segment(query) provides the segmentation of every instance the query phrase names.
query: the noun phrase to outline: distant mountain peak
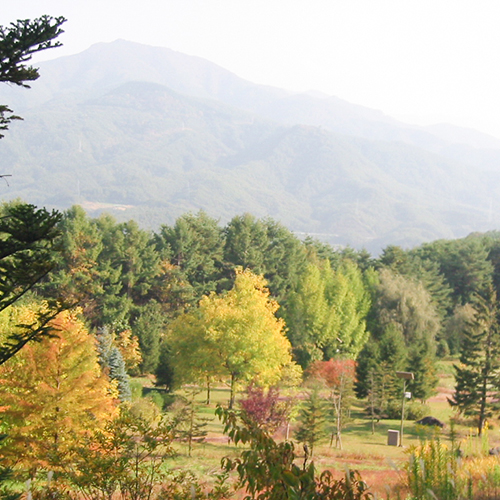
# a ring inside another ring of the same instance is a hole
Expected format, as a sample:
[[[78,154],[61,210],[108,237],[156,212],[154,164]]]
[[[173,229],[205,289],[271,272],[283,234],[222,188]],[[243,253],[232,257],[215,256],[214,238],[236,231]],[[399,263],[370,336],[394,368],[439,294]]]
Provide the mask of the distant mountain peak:
[[[407,246],[434,239],[463,236],[472,230],[484,231],[500,225],[500,192],[500,152],[495,139],[477,132],[444,125],[423,128],[406,125],[378,111],[312,91],[297,93],[250,82],[211,62],[162,47],[153,47],[125,40],[96,44],[82,53],[41,63],[41,76],[31,90],[0,88],[0,102],[10,103],[26,120],[13,126],[1,143],[0,169],[14,173],[7,197],[21,197],[33,203],[65,208],[74,203],[84,203],[89,207],[126,207],[120,218],[134,218],[150,227],[169,222],[186,211],[202,209],[224,221],[238,213],[250,212],[259,217],[272,216],[297,232],[335,235],[331,243],[364,246],[376,251],[387,242]]]

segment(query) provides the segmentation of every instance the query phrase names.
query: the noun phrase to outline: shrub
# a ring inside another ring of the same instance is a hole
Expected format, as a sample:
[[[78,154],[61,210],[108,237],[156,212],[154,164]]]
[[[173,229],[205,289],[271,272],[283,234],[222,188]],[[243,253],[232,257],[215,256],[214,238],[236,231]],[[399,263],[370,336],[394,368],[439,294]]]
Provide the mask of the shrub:
[[[439,439],[433,439],[417,447],[410,447],[410,460],[406,467],[408,485],[413,499],[424,500],[434,500],[438,498],[441,500],[456,500],[460,497],[460,493],[463,489],[464,484],[461,484],[457,475],[458,459],[457,454],[452,452],[448,447],[440,442]]]
[[[236,471],[239,477],[238,488],[244,488],[247,494],[245,500],[255,499],[264,500],[284,500],[288,499],[307,500],[370,500],[373,496],[357,471],[347,471],[345,478],[336,481],[328,470],[317,477],[314,462],[304,461],[301,467],[295,463],[296,457],[293,443],[287,441],[278,443],[263,429],[258,427],[245,413],[238,414],[232,411],[219,408],[215,411],[225,426],[225,431],[234,443],[248,444],[249,448],[242,452],[240,457],[233,459],[225,458],[222,463],[226,472]]]
[[[419,420],[425,416],[430,414],[430,410],[429,406],[414,401],[405,404],[405,420]],[[401,401],[394,400],[388,403],[385,413],[385,416],[390,419],[401,419]]]
[[[281,398],[278,388],[272,387],[266,391],[261,387],[250,384],[245,391],[245,397],[240,399],[239,404],[242,410],[247,414],[249,418],[253,419],[257,426],[263,428],[272,434],[279,428],[289,421],[293,402],[290,398]]]
[[[136,380],[131,380],[130,383],[131,397],[132,401],[134,401],[142,397],[143,386],[140,381]]]
[[[151,400],[154,404],[156,404],[160,411],[161,410],[165,407],[164,406],[165,402],[163,396],[157,391],[152,391],[148,394],[147,398]]]
[[[405,468],[410,495],[409,500],[497,500],[500,496],[500,465],[498,457],[481,455],[461,457],[462,453],[454,443],[451,448],[440,442],[438,437],[427,441],[419,446],[410,448],[410,459]],[[481,447],[481,438],[474,438],[479,441],[478,446],[465,446],[470,449]]]

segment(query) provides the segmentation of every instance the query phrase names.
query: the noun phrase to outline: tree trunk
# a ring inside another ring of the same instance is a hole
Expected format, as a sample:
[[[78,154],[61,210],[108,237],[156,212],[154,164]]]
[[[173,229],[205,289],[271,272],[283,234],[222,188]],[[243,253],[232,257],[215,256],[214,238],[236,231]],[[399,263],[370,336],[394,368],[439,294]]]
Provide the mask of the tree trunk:
[[[479,414],[478,429],[478,435],[481,436],[482,434],[486,418],[485,416],[486,412],[486,403],[487,393],[486,378],[483,379],[483,384],[481,398],[481,402]]]
[[[235,376],[236,375],[232,374],[231,375],[230,394],[229,409],[233,409],[235,401]]]
[[[207,391],[206,404],[208,405],[210,404],[211,392],[210,380],[207,377]]]

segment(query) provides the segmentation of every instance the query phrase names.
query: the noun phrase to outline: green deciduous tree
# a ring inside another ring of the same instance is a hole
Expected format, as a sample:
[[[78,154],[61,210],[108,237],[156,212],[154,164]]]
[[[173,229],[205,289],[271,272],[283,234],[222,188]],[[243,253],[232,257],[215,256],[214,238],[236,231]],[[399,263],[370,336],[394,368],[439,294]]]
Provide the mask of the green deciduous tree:
[[[339,352],[354,359],[362,348],[368,338],[365,319],[370,308],[370,297],[359,268],[352,261],[346,261],[336,271],[332,270],[328,260],[319,265],[309,264],[295,293],[290,297],[285,319],[289,328],[289,334],[297,360],[303,367],[307,367],[312,361],[334,357]]]
[[[234,404],[236,382],[255,380],[256,383],[267,385],[276,383],[280,378],[283,367],[291,364],[290,345],[284,334],[284,321],[274,316],[279,306],[276,302],[270,299],[263,278],[248,271],[238,270],[234,286],[230,291],[221,295],[212,294],[201,299],[199,307],[179,317],[171,326],[169,342],[171,347],[175,373],[182,378],[204,381],[208,377],[229,377],[231,389],[230,406]]]
[[[432,395],[437,383],[435,364],[436,340],[441,328],[440,316],[437,311],[435,303],[421,282],[411,276],[403,276],[388,268],[381,268],[378,283],[374,283],[373,291],[374,299],[369,322],[375,340],[379,345],[379,366],[374,370],[369,360],[370,369],[364,367],[365,361],[360,360],[361,371],[358,375],[358,394],[362,384],[366,386],[360,393],[370,394],[371,401],[377,400],[382,414],[390,401],[399,399],[399,384],[395,377],[395,370],[408,370],[414,372],[415,379],[409,388],[418,399],[425,400]],[[397,264],[401,268],[408,263],[407,254],[392,250],[383,256],[387,264],[390,255],[393,268]],[[370,393],[366,390],[369,384],[371,388]]]
[[[474,309],[470,303],[463,305],[458,305],[446,322],[443,334],[443,337],[449,347],[451,353],[455,355],[459,354],[463,338],[463,333],[466,329],[466,325],[472,320],[475,314]]]
[[[450,312],[453,306],[451,298],[452,290],[442,273],[438,262],[429,258],[422,259],[420,255],[421,249],[418,248],[412,251],[405,251],[400,247],[390,245],[384,249],[383,253],[379,260],[383,266],[389,268],[392,272],[417,281],[421,283],[430,295],[437,312],[442,320]]]
[[[333,304],[340,318],[340,324],[338,334],[338,338],[341,342],[338,350],[343,354],[355,359],[368,339],[369,334],[366,328],[366,319],[371,303],[370,297],[363,279],[363,275],[356,264],[349,260],[345,260],[339,267],[333,276],[330,282],[329,299]],[[327,352],[327,356],[334,357],[334,352]]]
[[[430,295],[419,281],[396,274],[387,268],[379,271],[379,282],[376,286],[374,302],[371,313],[372,317],[371,330],[376,336],[390,324],[395,325],[403,335],[407,345],[412,345],[425,337],[432,345],[441,327],[440,320]]]
[[[295,294],[290,298],[285,320],[289,328],[288,335],[292,343],[295,359],[304,368],[314,361],[323,359],[324,355],[322,348],[332,337],[331,316],[325,296],[326,285],[321,275],[321,270],[317,265],[309,264]]]

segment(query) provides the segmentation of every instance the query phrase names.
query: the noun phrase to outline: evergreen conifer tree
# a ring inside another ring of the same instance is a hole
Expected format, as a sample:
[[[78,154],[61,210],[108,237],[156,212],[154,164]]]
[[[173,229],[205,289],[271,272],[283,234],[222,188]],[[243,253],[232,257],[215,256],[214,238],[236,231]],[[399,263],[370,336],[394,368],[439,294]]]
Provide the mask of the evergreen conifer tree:
[[[486,419],[492,416],[494,412],[500,409],[499,399],[500,391],[500,336],[496,294],[491,286],[483,296],[475,295],[473,305],[476,312],[474,317],[468,324],[464,334],[461,348],[460,365],[455,365],[456,377],[455,392],[452,399],[449,399],[450,404],[458,409],[464,415],[477,417],[478,434],[482,434]]]
[[[110,379],[116,381],[120,400],[127,401],[131,399],[130,378],[126,370],[125,362],[121,353],[114,343],[114,335],[108,327],[102,327],[99,331],[97,338],[98,344],[99,363],[103,369],[107,370]]]
[[[164,386],[168,390],[172,389],[174,382],[174,372],[172,367],[171,354],[171,350],[167,342],[163,342],[160,347],[159,361],[155,371],[156,379],[155,386]]]
[[[306,455],[313,456],[316,444],[326,439],[329,435],[327,427],[327,414],[328,410],[326,401],[320,397],[319,389],[315,387],[309,393],[299,414],[299,426],[296,435],[296,439],[305,444]]]
[[[111,379],[117,381],[119,396],[121,401],[127,401],[131,399],[130,378],[126,371],[125,363],[121,353],[117,347],[113,345],[108,358],[109,374]]]
[[[142,361],[139,366],[141,373],[154,373],[158,365],[160,356],[160,346],[162,334],[166,327],[165,317],[162,313],[161,307],[156,301],[152,300],[145,305],[137,309],[137,314],[132,323],[132,330],[139,340],[139,344],[142,355]]]
[[[195,397],[200,391],[192,388],[188,393],[188,397],[184,398],[179,407],[174,411],[173,422],[173,426],[178,439],[186,443],[188,448],[188,456],[191,457],[194,442],[202,442],[207,434],[206,426],[208,425],[209,418],[198,417],[199,405],[195,402]]]
[[[49,212],[44,209],[38,209],[33,205],[15,202],[0,206],[0,311],[14,304],[20,299],[55,268],[58,248],[57,242],[59,234],[58,225],[61,217],[58,212]],[[62,306],[51,299],[49,307],[39,311],[39,317],[27,328],[19,329],[16,333],[12,332],[2,339],[0,347],[0,365],[5,362],[20,351],[27,343],[33,340],[39,340],[49,332],[47,325],[57,314]]]
[[[436,372],[434,357],[434,348],[424,339],[411,348],[408,357],[408,362],[407,369],[414,374],[414,378],[408,386],[408,390],[412,392],[413,397],[424,402],[435,393],[436,387],[438,382],[438,378]]]
[[[355,393],[359,399],[367,398],[368,402],[367,408],[371,421],[372,435],[375,431],[375,423],[380,419],[383,405],[382,397],[383,395],[382,376],[380,366],[380,349],[378,343],[372,338],[367,343],[361,352],[357,361],[356,372]]]
[[[401,384],[396,375],[396,371],[405,369],[407,362],[407,350],[403,336],[397,324],[389,324],[383,332],[379,340],[372,339],[365,347],[358,358],[357,379],[355,390],[358,397],[369,397],[368,410],[372,418],[372,430],[374,427],[374,421],[384,415],[391,402],[400,400],[401,394]]]
[[[45,15],[33,20],[26,19],[11,23],[9,27],[0,26],[0,81],[28,88],[30,87],[26,82],[33,81],[39,78],[38,68],[26,65],[31,59],[33,54],[41,51],[60,46],[60,42],[54,40],[63,32],[61,26],[66,20],[62,17],[53,18]],[[7,105],[0,105],[0,131],[6,130],[11,121],[22,119],[18,116],[12,114],[12,110]],[[0,139],[4,135],[0,133]]]
[[[401,396],[401,384],[396,375],[396,371],[400,371],[406,367],[407,351],[402,333],[395,324],[389,324],[386,328],[380,340],[379,346],[380,348],[380,361],[379,365],[380,369],[381,387],[381,399],[384,409],[391,400],[399,400]]]

